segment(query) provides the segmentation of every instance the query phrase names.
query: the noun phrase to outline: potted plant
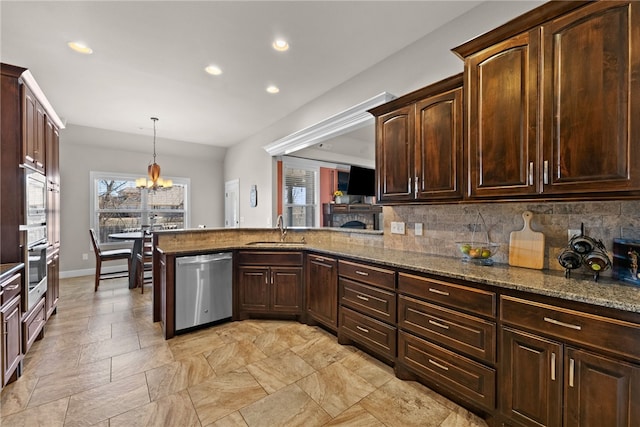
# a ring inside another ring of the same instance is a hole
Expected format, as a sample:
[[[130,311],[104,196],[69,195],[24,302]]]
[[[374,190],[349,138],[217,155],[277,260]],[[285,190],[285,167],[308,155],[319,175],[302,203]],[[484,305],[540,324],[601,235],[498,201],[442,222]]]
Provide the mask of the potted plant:
[[[340,204],[342,201],[343,192],[340,190],[336,190],[333,194],[335,203]]]

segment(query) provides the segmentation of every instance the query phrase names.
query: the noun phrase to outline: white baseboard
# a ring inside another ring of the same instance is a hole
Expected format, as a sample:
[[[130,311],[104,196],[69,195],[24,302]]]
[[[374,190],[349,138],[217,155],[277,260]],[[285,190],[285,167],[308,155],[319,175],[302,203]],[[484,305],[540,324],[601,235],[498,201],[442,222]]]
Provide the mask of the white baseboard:
[[[70,278],[84,276],[95,276],[95,268],[91,268],[89,269],[61,271],[59,278]],[[126,264],[123,265],[105,266],[102,267],[102,273],[114,273],[123,271],[126,271]]]

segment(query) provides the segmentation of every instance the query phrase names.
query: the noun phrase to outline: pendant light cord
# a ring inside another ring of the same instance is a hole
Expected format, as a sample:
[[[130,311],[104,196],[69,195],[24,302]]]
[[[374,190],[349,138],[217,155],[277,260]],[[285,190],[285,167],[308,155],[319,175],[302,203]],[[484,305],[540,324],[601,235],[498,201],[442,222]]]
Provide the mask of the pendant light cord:
[[[154,133],[153,142],[153,162],[155,165],[156,161],[156,123],[159,119],[155,117],[151,117],[151,119],[153,122],[153,129]]]

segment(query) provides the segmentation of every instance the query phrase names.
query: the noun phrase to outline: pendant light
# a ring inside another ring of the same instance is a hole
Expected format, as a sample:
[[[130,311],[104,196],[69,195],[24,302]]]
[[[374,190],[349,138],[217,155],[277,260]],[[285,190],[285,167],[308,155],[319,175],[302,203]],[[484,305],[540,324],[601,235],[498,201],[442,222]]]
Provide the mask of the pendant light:
[[[152,190],[156,190],[159,188],[168,188],[172,187],[172,180],[169,179],[165,180],[160,177],[160,166],[156,162],[156,123],[159,119],[156,117],[151,117],[153,124],[153,129],[154,133],[153,140],[153,163],[148,165],[148,178],[140,178],[136,179],[136,187],[141,188],[147,188]]]

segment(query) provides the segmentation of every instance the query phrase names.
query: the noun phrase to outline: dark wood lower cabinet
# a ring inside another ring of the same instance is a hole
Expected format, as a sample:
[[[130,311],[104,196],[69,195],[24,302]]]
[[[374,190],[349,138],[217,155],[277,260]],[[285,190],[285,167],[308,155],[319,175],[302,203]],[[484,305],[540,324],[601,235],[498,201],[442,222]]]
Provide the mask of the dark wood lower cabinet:
[[[501,408],[504,415],[524,426],[561,426],[562,418],[562,372],[559,368],[562,361],[562,347],[561,343],[504,327],[502,333],[502,342],[501,397]]]
[[[237,271],[237,319],[245,319],[254,314],[279,314],[300,316],[304,313],[303,296],[303,257],[301,252],[271,252],[243,251],[238,253],[239,265]]]
[[[307,321],[310,323],[314,321],[319,322],[336,333],[338,324],[338,267],[337,260],[334,258],[312,254],[308,254],[306,262],[306,307]]]
[[[640,367],[598,355],[590,352],[568,347],[565,353],[564,365],[565,400],[564,427],[625,427],[640,426]]]
[[[513,423],[502,424],[515,426],[584,427],[630,427],[640,425],[640,367],[629,363],[607,357],[585,350],[574,348],[552,340],[509,328],[503,328],[503,363],[501,375],[501,403],[503,415]]]
[[[3,385],[6,385],[19,368],[23,357],[22,346],[22,337],[21,328],[22,324],[21,315],[21,300],[18,295],[1,307],[0,311],[1,331],[3,343],[2,366],[2,379]]]
[[[422,339],[402,331],[398,331],[398,363],[422,377],[445,387],[468,400],[490,412],[495,409],[496,389],[496,370]]]

